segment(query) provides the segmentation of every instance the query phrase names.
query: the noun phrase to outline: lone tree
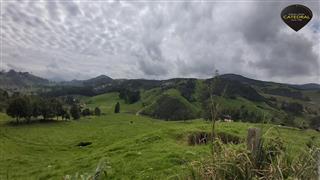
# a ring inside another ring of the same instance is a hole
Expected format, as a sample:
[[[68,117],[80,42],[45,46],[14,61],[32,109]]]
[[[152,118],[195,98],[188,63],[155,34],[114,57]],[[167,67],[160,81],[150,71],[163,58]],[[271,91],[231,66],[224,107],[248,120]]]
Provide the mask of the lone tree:
[[[94,111],[94,113],[96,116],[100,116],[101,115],[101,111],[100,108],[96,107]]]
[[[114,113],[119,113],[120,111],[120,103],[118,101],[117,104],[116,104]]]
[[[76,120],[80,118],[80,108],[76,105],[72,105],[71,110],[70,108],[70,113],[73,119]]]

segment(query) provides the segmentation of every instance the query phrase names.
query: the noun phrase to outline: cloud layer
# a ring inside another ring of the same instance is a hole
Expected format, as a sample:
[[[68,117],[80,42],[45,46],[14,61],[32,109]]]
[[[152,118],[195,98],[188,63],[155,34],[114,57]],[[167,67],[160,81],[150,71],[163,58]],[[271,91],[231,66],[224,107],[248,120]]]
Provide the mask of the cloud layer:
[[[288,2],[197,2],[163,2],[131,2],[117,1],[113,2],[73,1],[31,1],[1,1],[1,68],[6,70],[12,68],[23,71],[28,71],[43,77],[68,80],[73,79],[84,79],[103,74],[116,78],[136,78],[163,79],[177,77],[193,77],[206,78],[212,76],[214,69],[218,69],[222,73],[235,73],[258,79],[294,83],[320,82],[320,19],[320,2],[298,2],[309,7],[313,12],[313,18],[308,25],[298,32],[292,30],[281,21],[280,14],[281,10],[288,5]]]

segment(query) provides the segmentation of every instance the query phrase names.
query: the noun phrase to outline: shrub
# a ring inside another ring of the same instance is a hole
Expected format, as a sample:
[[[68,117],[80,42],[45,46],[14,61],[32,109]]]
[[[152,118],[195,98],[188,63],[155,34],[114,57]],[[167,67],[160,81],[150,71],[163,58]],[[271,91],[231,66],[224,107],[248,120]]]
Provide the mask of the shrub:
[[[84,108],[86,109],[83,109],[81,113],[83,117],[84,116],[89,116],[93,114],[90,110],[89,108]]]
[[[244,146],[236,147],[238,148],[222,145],[221,140],[217,139],[214,145],[216,150],[212,153],[211,157],[204,161],[195,161],[191,163],[190,176],[194,179],[268,179],[316,179],[317,175],[317,167],[316,156],[319,151],[315,148],[311,148],[304,152],[294,158],[285,153],[285,149],[282,140],[278,138],[275,138],[264,141],[260,146],[259,154],[257,156],[253,156]]]
[[[117,104],[116,103],[114,113],[120,113],[120,103],[118,101]]]
[[[211,142],[211,137],[212,139],[211,133],[205,132],[193,132],[195,133],[191,133],[188,137],[188,144],[190,145],[194,145],[207,144]],[[244,140],[239,137],[234,135],[233,135],[229,133],[223,132],[218,132],[217,135],[219,139],[220,139],[222,143],[227,144],[238,144]]]
[[[96,116],[100,116],[101,115],[101,111],[100,108],[96,107],[94,111],[94,113]]]

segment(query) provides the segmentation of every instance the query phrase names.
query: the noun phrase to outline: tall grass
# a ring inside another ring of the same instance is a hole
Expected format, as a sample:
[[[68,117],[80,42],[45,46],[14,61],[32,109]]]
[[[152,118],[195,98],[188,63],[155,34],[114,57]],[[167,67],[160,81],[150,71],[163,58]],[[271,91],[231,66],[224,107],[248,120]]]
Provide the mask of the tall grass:
[[[74,175],[65,175],[63,179],[66,180],[99,180],[108,179],[108,176],[107,169],[110,168],[107,164],[106,160],[102,159],[101,159],[96,168],[94,172],[87,173],[81,174],[78,173],[78,172]]]
[[[215,149],[208,159],[204,161],[195,161],[191,163],[191,169],[189,179],[237,179],[241,180],[256,179],[266,180],[273,179],[298,179],[307,180],[317,179],[318,176],[317,171],[317,157],[319,153],[319,149],[315,146],[313,146],[300,153],[298,156],[292,157],[286,154],[282,140],[279,138],[270,138],[262,141],[257,154],[253,154],[249,151],[248,151],[244,145],[235,147],[227,146],[218,139],[215,142]]]

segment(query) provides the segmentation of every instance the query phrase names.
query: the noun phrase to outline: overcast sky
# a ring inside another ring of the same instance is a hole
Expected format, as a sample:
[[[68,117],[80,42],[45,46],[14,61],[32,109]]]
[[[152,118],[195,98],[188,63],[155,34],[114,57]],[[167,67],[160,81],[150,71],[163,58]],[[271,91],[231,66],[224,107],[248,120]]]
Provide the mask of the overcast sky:
[[[118,1],[114,2],[72,1],[63,0],[55,1],[15,1],[1,0],[1,69],[12,69],[31,72],[42,77],[65,80],[90,78],[102,74],[115,78],[131,78],[164,79],[176,77],[189,77],[206,78],[212,76],[214,69],[218,69],[221,73],[234,73],[257,79],[293,83],[306,83],[311,82],[320,83],[320,4],[316,1],[291,1],[281,2],[275,1],[211,2],[156,1],[130,2]],[[313,18],[304,28],[297,32],[293,31],[281,20],[280,15],[282,9],[296,2],[308,6],[313,12]]]

